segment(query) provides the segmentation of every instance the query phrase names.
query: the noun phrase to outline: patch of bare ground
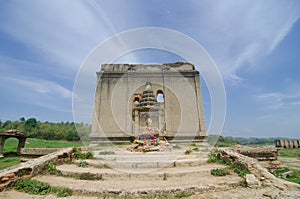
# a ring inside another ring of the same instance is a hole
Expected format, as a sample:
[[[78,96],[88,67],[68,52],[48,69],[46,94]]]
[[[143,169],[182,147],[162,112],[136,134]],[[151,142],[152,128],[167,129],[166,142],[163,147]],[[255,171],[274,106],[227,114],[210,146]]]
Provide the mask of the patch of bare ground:
[[[292,169],[300,170],[300,158],[298,157],[278,157],[278,161],[279,161],[283,164]]]

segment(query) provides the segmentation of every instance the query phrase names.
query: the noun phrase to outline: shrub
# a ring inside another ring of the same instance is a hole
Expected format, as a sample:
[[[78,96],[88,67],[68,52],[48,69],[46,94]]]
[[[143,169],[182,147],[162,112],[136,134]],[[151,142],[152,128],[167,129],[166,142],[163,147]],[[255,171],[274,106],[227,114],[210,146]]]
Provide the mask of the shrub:
[[[229,173],[228,169],[224,168],[215,168],[217,169],[212,169],[211,172],[212,175],[217,176],[225,176],[229,174]]]
[[[73,151],[74,155],[76,159],[93,159],[93,154],[89,151],[88,151],[84,153],[79,150],[75,147],[74,146]]]
[[[208,162],[211,163],[219,163],[223,164],[225,163],[221,157],[221,155],[219,151],[218,150],[211,152],[208,156]]]
[[[52,175],[60,175],[61,173],[61,171],[57,170],[56,166],[53,162],[49,162],[48,165],[48,173]]]
[[[67,165],[68,164],[72,164],[73,162],[71,158],[72,157],[67,157],[66,160]]]
[[[52,192],[57,194],[57,197],[64,197],[71,196],[72,194],[72,190],[71,190],[67,188],[52,188]]]
[[[240,181],[240,186],[244,187],[245,188],[249,187],[248,186],[246,180],[247,179],[242,179],[244,180]]]
[[[188,155],[192,153],[192,150],[188,149],[190,150],[187,150],[185,151],[185,155]]]
[[[80,160],[79,167],[84,167],[82,168],[88,167],[89,164],[87,164],[89,163],[84,160]]]
[[[23,179],[16,184],[15,188],[19,191],[22,191],[31,194],[45,195],[51,193],[51,186],[47,183],[42,182],[35,180],[27,179]]]

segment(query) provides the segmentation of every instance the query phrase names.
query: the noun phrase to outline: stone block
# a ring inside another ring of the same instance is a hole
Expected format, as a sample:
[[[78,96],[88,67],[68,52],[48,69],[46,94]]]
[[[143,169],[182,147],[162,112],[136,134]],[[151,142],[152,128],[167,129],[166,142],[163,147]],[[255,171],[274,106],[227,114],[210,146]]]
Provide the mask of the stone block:
[[[59,148],[23,148],[21,149],[21,153],[22,155],[31,156],[29,155],[36,156],[41,156],[49,154],[54,152],[60,150]]]
[[[29,179],[32,178],[32,175],[30,174],[29,175],[25,175],[21,178],[25,179]]]
[[[11,178],[15,177],[15,174],[13,173],[11,173],[6,175],[5,174],[4,178]]]
[[[0,192],[4,191],[5,187],[5,185],[4,184],[0,184]]]
[[[292,176],[293,175],[293,171],[289,171],[287,172],[286,172],[282,174],[281,175],[282,178],[286,178]]]
[[[246,174],[245,178],[246,180],[246,184],[247,182],[248,187],[253,188],[260,187],[261,183],[260,182],[255,176],[254,174]]]
[[[9,181],[9,178],[5,177],[1,178],[1,183],[5,183],[5,182]]]

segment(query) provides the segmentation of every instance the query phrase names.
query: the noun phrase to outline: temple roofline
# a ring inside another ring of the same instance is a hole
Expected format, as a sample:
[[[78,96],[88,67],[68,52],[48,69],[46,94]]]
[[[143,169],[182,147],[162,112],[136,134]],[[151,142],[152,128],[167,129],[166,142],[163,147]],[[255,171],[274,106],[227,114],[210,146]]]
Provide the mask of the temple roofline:
[[[190,72],[195,70],[195,66],[193,64],[186,62],[177,62],[175,63],[155,64],[102,64],[101,67],[101,71],[110,72],[116,72],[139,71],[143,71],[160,72],[166,70],[173,69],[180,72],[185,71]]]

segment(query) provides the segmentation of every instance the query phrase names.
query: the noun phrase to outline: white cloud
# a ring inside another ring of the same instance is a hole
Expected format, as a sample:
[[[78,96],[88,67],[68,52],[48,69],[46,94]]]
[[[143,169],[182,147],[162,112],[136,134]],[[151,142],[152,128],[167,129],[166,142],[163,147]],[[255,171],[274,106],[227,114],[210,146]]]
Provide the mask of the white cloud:
[[[25,79],[22,77],[0,77],[1,82],[0,89],[14,100],[25,103],[38,106],[56,110],[66,112],[70,112],[71,108],[70,103],[71,103],[72,91],[65,88],[57,83],[45,80],[39,79]]]
[[[257,62],[273,51],[285,37],[299,18],[300,14],[300,4],[296,1],[238,1],[218,1],[218,4],[212,1],[208,1],[203,7],[203,2],[199,3],[199,9],[203,9],[197,13],[193,13],[195,18],[199,17],[199,26],[195,27],[195,35],[198,34],[199,41],[203,41],[203,43],[220,68],[223,76],[227,79],[233,78],[239,80],[239,70],[247,70],[252,67],[256,67]]]
[[[255,97],[258,102],[266,106],[266,108],[273,110],[286,109],[292,108],[293,106],[298,104],[300,100],[300,94],[290,93],[273,92],[269,92],[269,93],[260,94],[256,96]]]
[[[254,66],[260,59],[273,51],[289,32],[300,16],[300,7],[298,1],[225,1],[206,1],[202,2],[194,1],[189,1],[184,4],[175,3],[168,6],[169,13],[159,7],[154,3],[142,3],[136,0],[126,4],[120,1],[107,3],[90,0],[88,1],[48,1],[10,2],[6,8],[6,20],[2,20],[0,29],[12,35],[20,41],[39,50],[44,59],[60,66],[65,70],[76,70],[92,48],[107,37],[120,31],[136,27],[158,25],[164,24],[168,27],[173,28],[191,35],[206,47],[221,70],[224,78],[240,80],[244,78],[239,76],[239,70]],[[123,9],[114,9],[117,5],[121,5]],[[179,12],[180,9],[185,10],[189,9],[189,12]],[[152,7],[157,9],[148,9]]]
[[[271,93],[267,93],[261,94],[257,96],[256,97],[257,100],[267,105],[266,106],[266,107],[272,109],[272,110],[276,110],[284,108],[285,104],[283,100],[284,100],[285,97],[284,94],[275,92]]]
[[[1,30],[13,36],[36,52],[40,51],[39,54],[46,62],[55,64],[68,70],[77,70],[83,60],[90,50],[99,42],[109,35],[110,30],[105,29],[105,25],[101,19],[95,16],[93,10],[81,1],[72,1],[72,3],[67,1],[30,1],[28,2],[10,2],[6,11],[6,20],[1,22]]]

